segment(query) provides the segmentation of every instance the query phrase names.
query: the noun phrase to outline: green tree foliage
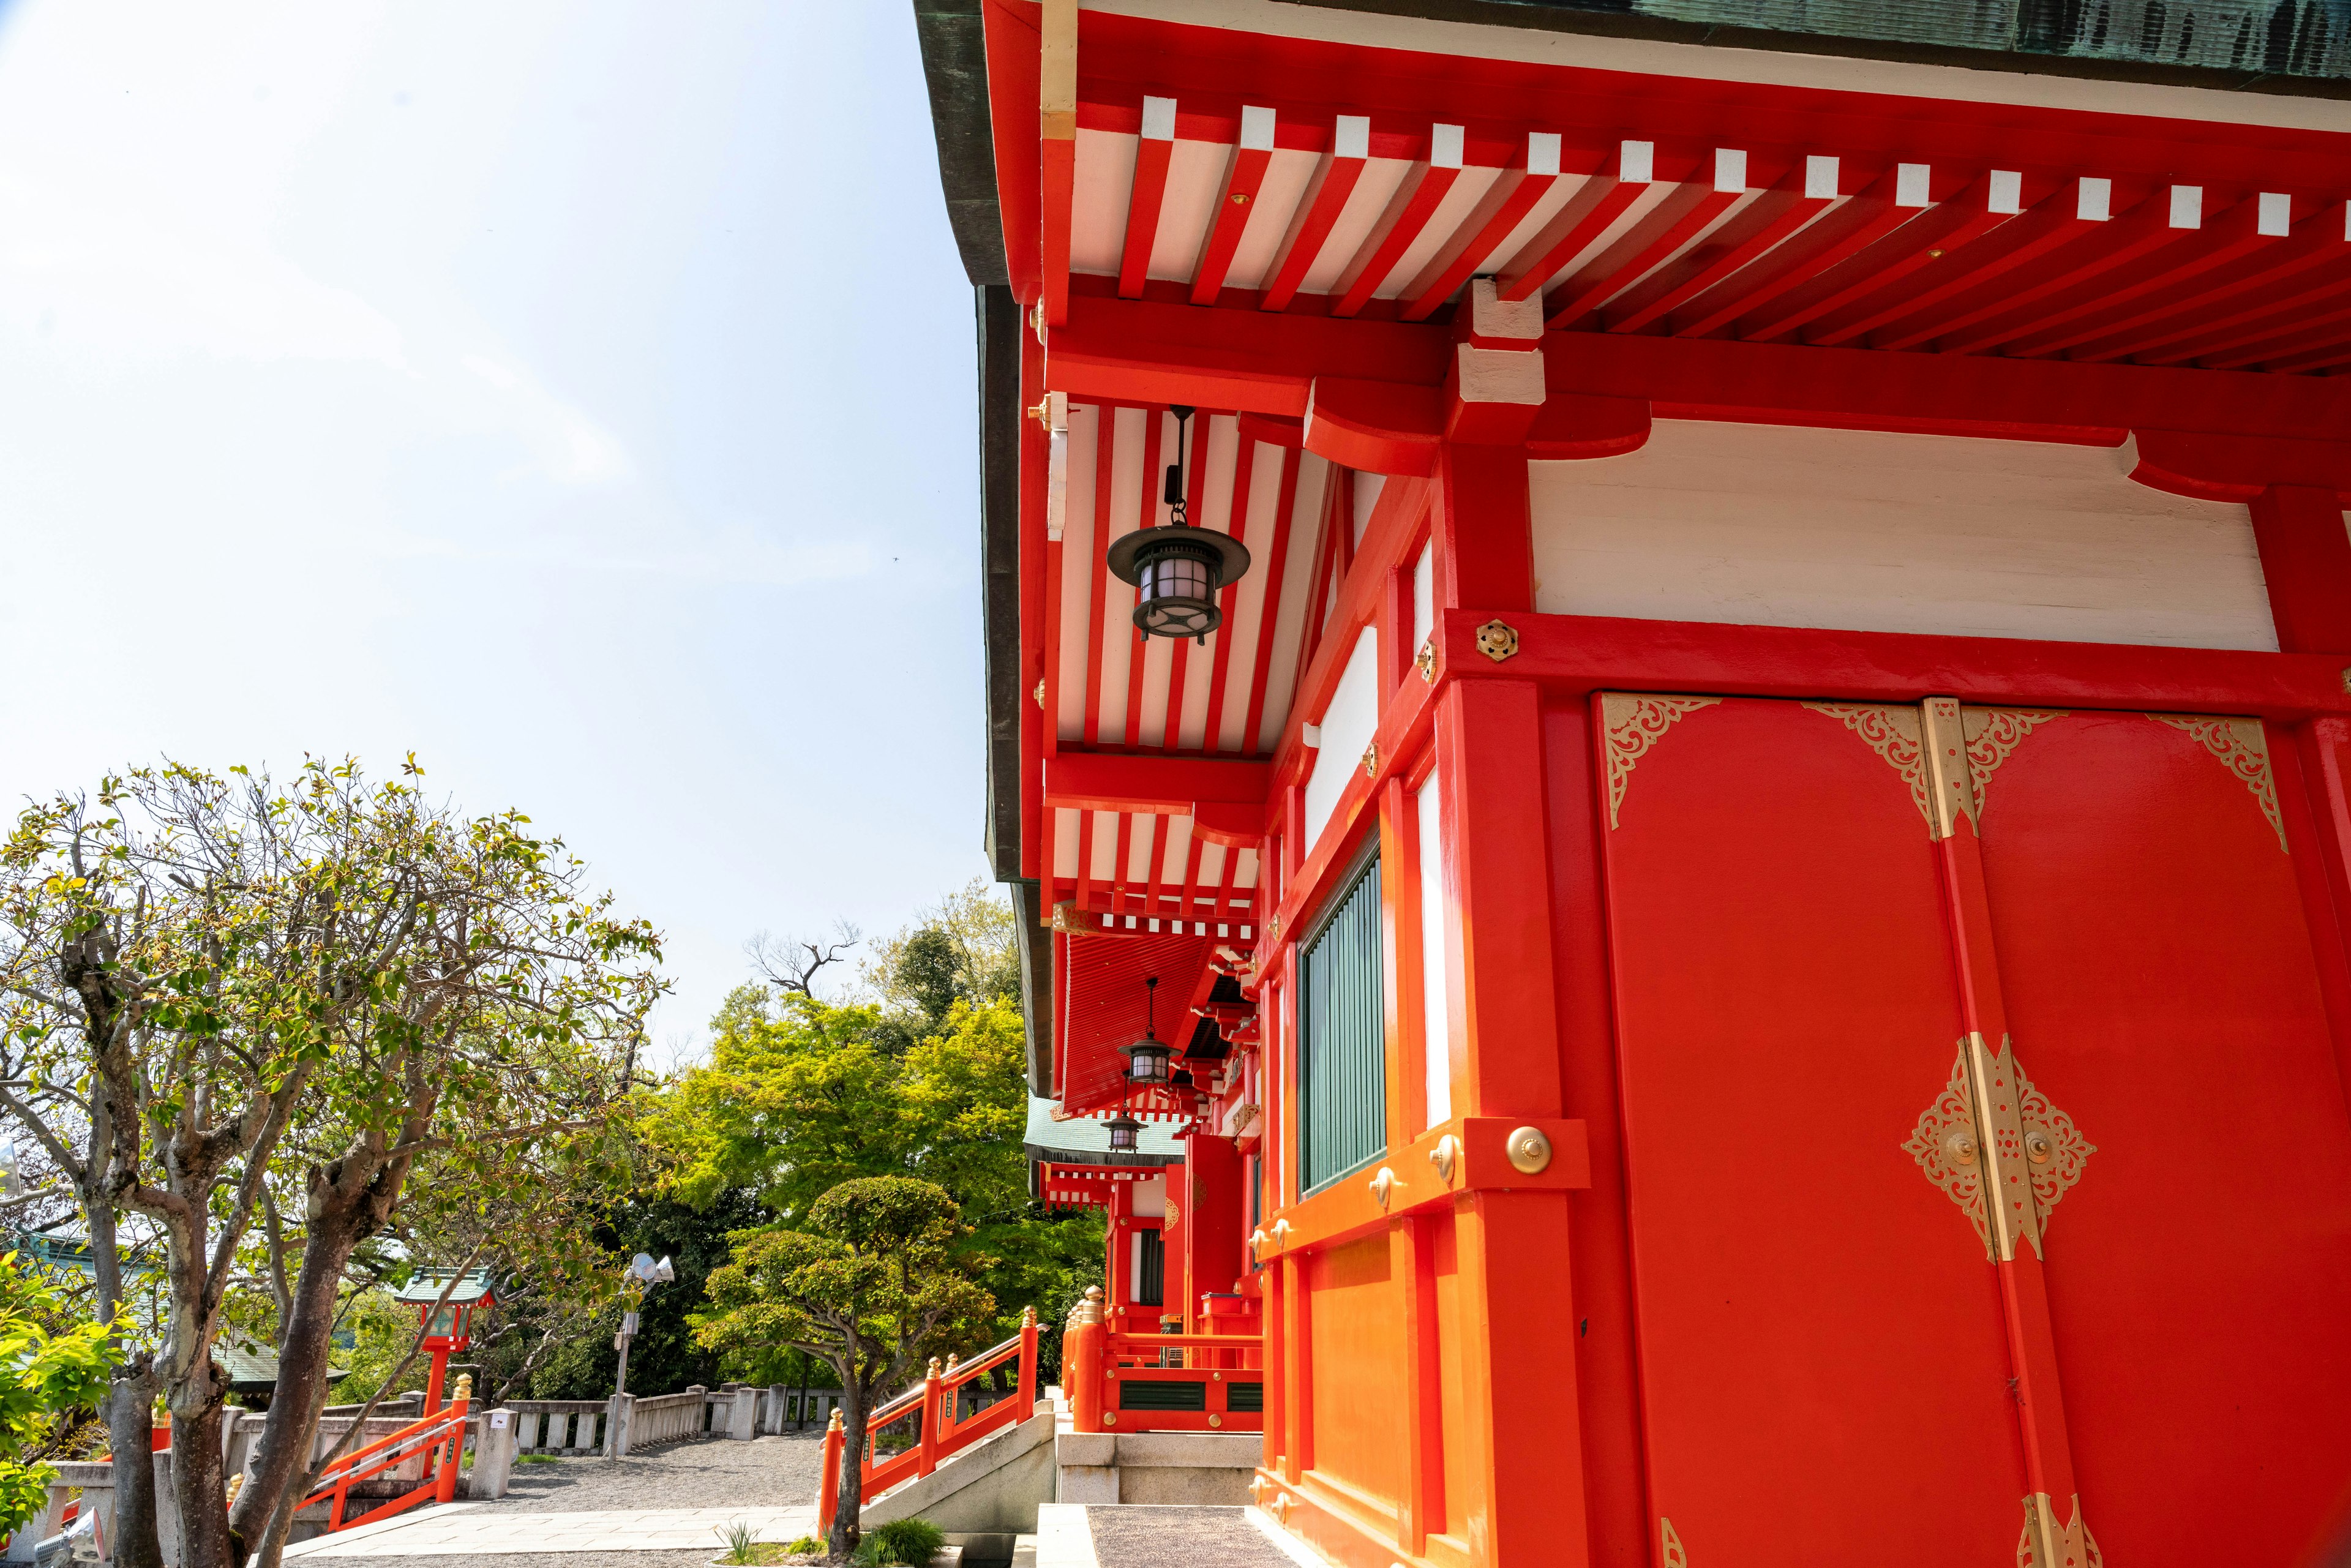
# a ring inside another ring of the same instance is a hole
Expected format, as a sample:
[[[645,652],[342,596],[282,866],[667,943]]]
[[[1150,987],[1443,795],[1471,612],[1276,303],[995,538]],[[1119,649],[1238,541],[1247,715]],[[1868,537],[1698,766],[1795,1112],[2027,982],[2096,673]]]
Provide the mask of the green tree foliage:
[[[995,1319],[996,1301],[966,1270],[967,1232],[953,1197],[935,1183],[901,1176],[872,1176],[842,1181],[809,1205],[802,1228],[778,1227],[738,1234],[732,1262],[710,1274],[706,1286],[711,1309],[696,1320],[695,1338],[711,1348],[736,1354],[785,1344],[824,1361],[840,1378],[845,1427],[860,1434],[885,1394],[903,1386],[926,1358],[972,1344]],[[844,1462],[830,1546],[837,1556],[856,1547],[862,1484],[858,1463]]]
[[[972,1232],[969,1249],[982,1281],[1003,1308],[990,1338],[1010,1332],[1023,1305],[1036,1305],[1049,1322],[1100,1269],[1102,1224],[1095,1215],[1054,1218],[1029,1200],[1023,1138],[1027,1110],[1021,1019],[1008,999],[951,1002],[938,1030],[895,1052],[874,1040],[883,1010],[876,1004],[839,1005],[748,985],[732,994],[715,1020],[712,1063],[686,1073],[658,1100],[642,1124],[645,1137],[671,1161],[672,1189],[688,1204],[706,1205],[745,1190],[788,1225],[799,1223],[822,1194],[856,1176],[906,1176],[935,1183],[952,1196]]]
[[[94,1406],[108,1389],[110,1370],[120,1354],[107,1327],[92,1322],[62,1331],[45,1326],[59,1316],[62,1305],[52,1285],[12,1253],[0,1256],[0,1535],[9,1532],[41,1510],[55,1469],[30,1458],[61,1419],[79,1407]]]
[[[589,887],[580,863],[517,811],[474,818],[423,797],[413,760],[400,779],[371,782],[355,764],[312,762],[285,781],[233,768],[227,778],[177,765],[137,770],[26,810],[0,852],[0,1106],[33,1132],[83,1198],[94,1232],[112,1210],[133,1212],[162,1236],[169,1323],[153,1367],[172,1412],[183,1559],[195,1568],[277,1555],[308,1458],[336,1320],[361,1244],[391,1226],[414,1262],[455,1264],[488,1248],[535,1249],[534,1270],[588,1288],[601,1267],[591,1248],[571,1245],[591,1195],[627,1169],[626,1104],[645,1012],[658,992],[656,937]],[[282,1372],[254,1469],[227,1515],[217,1429],[226,1383],[209,1353],[239,1290],[269,1297]]]
[[[735,1187],[698,1207],[664,1194],[632,1197],[609,1208],[597,1238],[604,1252],[618,1260],[638,1252],[673,1259],[675,1279],[647,1291],[639,1305],[640,1329],[632,1344],[628,1383],[631,1392],[646,1395],[676,1392],[696,1383],[714,1387],[725,1375],[719,1353],[695,1343],[687,1315],[703,1304],[705,1276],[729,1260],[729,1234],[771,1221],[774,1217],[749,1191]],[[580,1323],[532,1323],[513,1333],[502,1319],[493,1329],[491,1343],[477,1349],[487,1387],[517,1398],[602,1398],[611,1394],[618,1367],[613,1341],[622,1304],[609,1278],[595,1312]],[[800,1366],[786,1355],[752,1358],[737,1374],[758,1384],[797,1378]],[[549,1327],[559,1337],[518,1385],[515,1378],[522,1358]]]

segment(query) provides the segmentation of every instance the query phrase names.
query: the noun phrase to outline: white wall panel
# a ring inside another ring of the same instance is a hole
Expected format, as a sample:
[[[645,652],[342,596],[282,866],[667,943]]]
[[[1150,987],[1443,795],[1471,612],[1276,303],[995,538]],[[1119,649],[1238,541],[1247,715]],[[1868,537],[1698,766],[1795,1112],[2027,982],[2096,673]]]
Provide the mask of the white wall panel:
[[[1644,449],[1615,458],[1530,465],[1538,608],[1546,612],[1878,631],[2262,650],[2277,647],[2246,507],[2158,493],[2126,478],[2111,448],[1662,419]]]
[[[1320,720],[1321,744],[1304,788],[1304,826],[1307,852],[1317,842],[1351,776],[1360,769],[1363,757],[1377,730],[1379,695],[1377,687],[1377,633],[1372,627],[1363,628]]]

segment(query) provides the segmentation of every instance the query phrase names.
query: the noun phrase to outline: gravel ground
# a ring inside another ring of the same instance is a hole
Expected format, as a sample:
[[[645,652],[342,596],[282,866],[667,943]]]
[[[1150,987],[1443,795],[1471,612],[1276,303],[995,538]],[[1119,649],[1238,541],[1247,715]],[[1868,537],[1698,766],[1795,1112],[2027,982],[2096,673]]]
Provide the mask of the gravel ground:
[[[804,1435],[762,1437],[748,1442],[708,1440],[678,1444],[613,1461],[592,1458],[519,1464],[514,1469],[507,1498],[495,1506],[529,1513],[730,1506],[794,1506],[813,1502],[820,1465],[821,1434],[813,1430]]]
[[[335,1568],[705,1568],[724,1548],[716,1542],[709,1550],[648,1552],[538,1553],[501,1553],[473,1556],[440,1555],[396,1557],[319,1559],[321,1568],[329,1563]]]
[[[1248,1521],[1240,1508],[1158,1506],[1131,1511],[1103,1509],[1090,1511],[1087,1516],[1096,1556],[1103,1568],[1165,1568],[1173,1563],[1186,1568],[1295,1568],[1293,1562]]]
[[[796,1505],[813,1500],[820,1459],[820,1433],[760,1437],[749,1442],[706,1441],[681,1444],[613,1461],[591,1458],[517,1465],[507,1498],[488,1506],[529,1514],[659,1508]],[[320,1568],[703,1568],[723,1549],[716,1540],[709,1550],[605,1552],[509,1553],[319,1559]]]

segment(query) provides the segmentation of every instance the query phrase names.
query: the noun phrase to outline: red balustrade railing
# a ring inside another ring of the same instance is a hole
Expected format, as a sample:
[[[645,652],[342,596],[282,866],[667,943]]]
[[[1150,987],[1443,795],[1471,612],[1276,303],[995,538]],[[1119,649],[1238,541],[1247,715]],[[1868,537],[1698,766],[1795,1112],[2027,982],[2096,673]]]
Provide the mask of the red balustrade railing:
[[[430,1496],[436,1503],[453,1501],[462,1456],[471,1394],[470,1375],[461,1375],[453,1401],[447,1406],[334,1460],[322,1473],[317,1489],[298,1506],[305,1509],[331,1497],[333,1504],[328,1526],[329,1532],[351,1528],[395,1514]],[[350,1487],[394,1469],[422,1453],[425,1461],[421,1485],[349,1521],[344,1518]]]
[[[1018,1333],[965,1364],[951,1357],[945,1368],[933,1357],[923,1383],[880,1406],[869,1415],[859,1454],[862,1498],[868,1501],[902,1481],[932,1473],[942,1460],[998,1431],[1008,1428],[1033,1413],[1037,1397],[1037,1327],[1034,1309],[1028,1309]],[[823,1442],[818,1535],[828,1534],[835,1513],[846,1435],[838,1409]],[[968,1415],[963,1413],[964,1393],[1018,1358],[1016,1391],[983,1405]],[[914,1440],[904,1448],[884,1453],[881,1448],[887,1428],[911,1419],[917,1424]]]
[[[1104,1323],[1099,1289],[1090,1290],[1065,1329],[1062,1344],[1062,1379],[1074,1430],[1081,1432],[1196,1431],[1261,1432],[1263,1428],[1262,1335],[1253,1333],[1134,1334],[1113,1332]]]

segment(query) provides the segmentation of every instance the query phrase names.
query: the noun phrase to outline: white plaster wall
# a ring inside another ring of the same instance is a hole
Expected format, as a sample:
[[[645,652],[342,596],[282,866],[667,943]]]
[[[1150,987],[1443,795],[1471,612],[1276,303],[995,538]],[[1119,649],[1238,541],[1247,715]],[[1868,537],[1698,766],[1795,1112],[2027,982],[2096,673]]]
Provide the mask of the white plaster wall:
[[[1364,752],[1376,734],[1379,694],[1376,684],[1376,632],[1373,627],[1363,628],[1319,723],[1321,742],[1304,788],[1304,814],[1308,852],[1320,838],[1352,774],[1360,768]]]
[[[2112,448],[1661,419],[1645,448],[1615,458],[1530,465],[1538,609],[1547,612],[1773,625],[2262,650],[2277,647],[2247,508],[2155,492],[2126,478]]]

